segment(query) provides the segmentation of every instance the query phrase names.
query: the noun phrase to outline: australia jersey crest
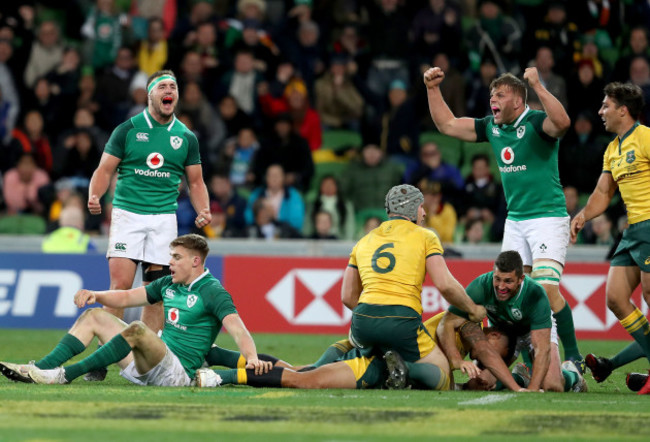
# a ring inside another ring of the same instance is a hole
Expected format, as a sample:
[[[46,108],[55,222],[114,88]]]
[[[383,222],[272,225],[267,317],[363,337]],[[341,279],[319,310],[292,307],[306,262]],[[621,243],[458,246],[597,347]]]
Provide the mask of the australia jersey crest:
[[[630,164],[634,162],[636,158],[635,155],[635,151],[633,150],[629,152],[627,152],[626,158],[626,162]]]
[[[181,137],[177,136],[171,136],[170,139],[170,143],[173,149],[176,150],[177,150],[182,146],[183,140]]]

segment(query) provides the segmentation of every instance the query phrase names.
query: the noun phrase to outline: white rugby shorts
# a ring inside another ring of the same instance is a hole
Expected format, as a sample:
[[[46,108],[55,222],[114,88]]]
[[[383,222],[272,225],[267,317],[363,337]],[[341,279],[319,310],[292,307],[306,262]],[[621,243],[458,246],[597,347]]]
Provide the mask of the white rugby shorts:
[[[107,257],[121,257],[158,265],[168,265],[170,260],[169,245],[177,236],[177,222],[175,214],[166,214],[146,215],[138,214],[114,207],[112,211]]]
[[[570,239],[570,217],[549,217],[520,221],[506,220],[501,251],[514,250],[520,253],[524,266],[532,266],[534,260],[541,259],[549,259],[554,260],[564,265],[568,246]]]
[[[174,353],[167,347],[163,360],[148,372],[144,374],[140,374],[136,369],[134,360],[126,367],[119,372],[122,377],[135,384],[145,386],[157,386],[178,387],[189,386],[191,381],[189,377],[186,373],[180,361]]]

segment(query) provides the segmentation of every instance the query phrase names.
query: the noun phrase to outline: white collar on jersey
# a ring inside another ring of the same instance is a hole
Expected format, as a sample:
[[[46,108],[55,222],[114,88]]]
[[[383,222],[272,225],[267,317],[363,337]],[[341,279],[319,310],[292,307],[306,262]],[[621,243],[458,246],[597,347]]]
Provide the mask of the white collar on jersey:
[[[191,291],[194,284],[196,283],[205,277],[211,272],[208,271],[210,270],[206,268],[204,272],[188,285],[188,291]]]
[[[147,123],[149,128],[152,129],[153,127],[147,108],[146,107],[143,111],[143,113],[144,117]],[[174,114],[171,116],[173,117],[171,122],[167,128],[168,131],[171,131],[172,127],[173,127],[176,121],[176,118]]]
[[[520,116],[515,122],[513,126],[514,128],[518,127],[518,126],[522,120],[527,114],[530,110],[529,106],[527,104],[524,111]]]

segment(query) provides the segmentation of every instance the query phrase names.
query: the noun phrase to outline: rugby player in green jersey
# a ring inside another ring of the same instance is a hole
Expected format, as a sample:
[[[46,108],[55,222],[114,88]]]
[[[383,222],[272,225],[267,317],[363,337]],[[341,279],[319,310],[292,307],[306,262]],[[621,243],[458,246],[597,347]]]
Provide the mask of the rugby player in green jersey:
[[[498,164],[507,204],[508,214],[505,225],[502,250],[517,250],[522,257],[526,273],[543,286],[557,322],[558,332],[564,346],[565,358],[576,362],[579,369],[584,370],[584,361],[578,349],[571,309],[558,288],[564,265],[569,239],[569,219],[562,187],[559,180],[558,163],[559,138],[563,136],[570,126],[570,120],[563,106],[541,83],[536,68],[526,68],[523,78],[538,96],[545,111],[531,110],[526,103],[527,96],[526,83],[511,74],[503,74],[490,84],[490,103],[492,115],[479,119],[454,116],[442,97],[440,85],[446,75],[439,67],[432,67],[423,74],[427,91],[430,114],[440,132],[467,142],[490,142]]]
[[[111,290],[126,290],[132,287],[138,263],[142,263],[144,285],[169,273],[167,247],[177,235],[176,209],[180,183],[184,175],[187,179],[191,203],[198,214],[195,221],[196,227],[203,227],[211,221],[208,192],[203,180],[198,142],[195,135],[173,114],[180,95],[173,71],[165,70],[154,73],[147,81],[148,105],[142,112],[119,125],[113,132],[105,147],[99,164],[90,181],[88,207],[91,214],[100,214],[102,210],[100,200],[107,191],[113,175],[117,170],[117,180],[113,201],[107,256],[109,260],[110,286]],[[143,307],[142,321],[156,332],[162,328],[163,320],[161,304]],[[123,318],[123,309],[105,308],[119,318]]]
[[[470,283],[466,289],[468,295],[477,304],[486,307],[489,325],[516,340],[516,352],[527,351],[532,359],[532,373],[527,388],[532,391],[571,391],[580,392],[587,391],[587,386],[582,376],[572,361],[566,361],[561,364],[555,327],[549,302],[543,287],[524,273],[523,262],[517,251],[503,251],[496,259],[493,271],[480,276]],[[452,364],[462,359],[457,350],[454,341],[454,331],[460,328],[469,318],[467,314],[454,306],[450,306],[438,329],[440,345]],[[487,370],[483,370],[481,375],[491,376]],[[495,385],[493,379],[487,385]],[[504,364],[502,360],[497,360],[498,364]]]
[[[635,359],[642,353],[650,362],[650,326],[646,317],[631,301],[632,294],[640,284],[646,304],[650,301],[650,128],[638,122],[644,104],[643,93],[640,87],[632,84],[610,83],[604,89],[605,96],[599,114],[607,131],[616,134],[616,138],[609,144],[604,154],[602,173],[586,205],[575,217],[571,224],[571,239],[575,242],[578,233],[586,222],[604,212],[618,188],[626,207],[629,227],[624,231],[621,241],[611,259],[606,288],[607,305],[638,345],[629,345],[617,358],[617,362],[628,362]],[[614,368],[590,354],[589,365],[596,380],[602,382]],[[639,394],[650,394],[650,380],[640,389]]]
[[[233,338],[246,360],[246,367],[250,373],[263,373],[271,367],[271,363],[259,360],[254,341],[239,316],[230,295],[203,265],[209,250],[206,240],[199,235],[189,234],[177,238],[171,242],[170,275],[158,279],[147,286],[124,290],[93,291],[81,290],[75,294],[75,304],[80,308],[96,302],[115,308],[131,307],[162,302],[165,314],[165,324],[160,337],[139,320],[128,325],[103,309],[95,308],[85,311],[51,353],[35,363],[26,364],[0,363],[1,372],[11,380],[46,384],[61,384],[68,383],[90,371],[106,367],[116,362],[121,369],[120,375],[137,385],[174,386],[189,386],[215,339],[223,326]],[[95,336],[105,344],[89,356],[75,364],[61,367],[63,363],[85,350]]]

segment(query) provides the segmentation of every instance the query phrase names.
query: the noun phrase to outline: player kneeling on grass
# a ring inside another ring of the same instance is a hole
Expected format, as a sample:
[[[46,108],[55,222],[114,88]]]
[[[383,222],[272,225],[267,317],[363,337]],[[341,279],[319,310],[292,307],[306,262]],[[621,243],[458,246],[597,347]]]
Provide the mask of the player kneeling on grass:
[[[561,392],[566,391],[587,392],[586,382],[573,362],[568,360],[560,364],[557,335],[549,302],[542,286],[524,274],[521,256],[515,251],[506,251],[499,254],[495,263],[493,271],[480,276],[470,283],[466,290],[468,294],[476,304],[485,306],[490,324],[509,336],[517,338],[516,352],[528,352],[532,360],[532,372],[527,388],[534,391],[540,390]],[[467,322],[467,314],[451,305],[443,321],[444,326],[456,331]],[[463,358],[458,355],[452,340],[448,338],[440,341],[441,346],[454,366]],[[481,374],[485,388],[492,389],[497,382],[493,376],[494,370],[484,370]],[[500,373],[507,366],[500,358],[494,362],[501,366]]]
[[[197,234],[182,235],[171,242],[170,275],[159,279],[146,286],[127,290],[112,290],[99,292],[81,290],[75,294],[75,304],[80,308],[96,302],[115,308],[135,307],[163,301],[165,320],[161,338],[140,321],[127,324],[104,310],[97,308],[86,310],[50,354],[35,363],[21,365],[4,362],[0,363],[0,369],[5,376],[16,381],[50,384],[65,384],[88,372],[116,363],[121,367],[121,376],[138,385],[174,386],[189,386],[223,325],[232,336],[247,361],[246,366],[251,373],[263,373],[273,364],[258,359],[254,341],[239,316],[230,295],[203,265],[209,250],[206,240]],[[59,366],[86,349],[95,336],[106,344],[80,362],[64,367]]]

